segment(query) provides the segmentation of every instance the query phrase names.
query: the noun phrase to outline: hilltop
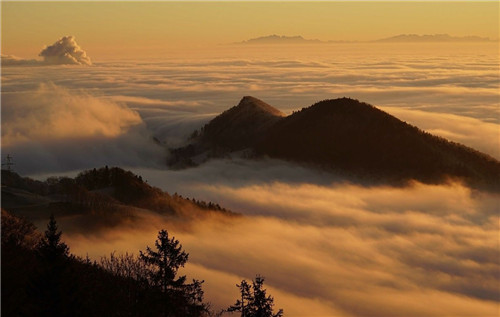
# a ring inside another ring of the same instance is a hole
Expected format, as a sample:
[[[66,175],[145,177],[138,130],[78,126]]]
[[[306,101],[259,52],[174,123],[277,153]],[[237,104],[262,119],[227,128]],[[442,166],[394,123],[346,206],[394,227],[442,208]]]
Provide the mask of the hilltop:
[[[205,160],[209,157],[220,157],[232,152],[238,151],[254,147],[267,132],[270,127],[286,115],[285,114],[268,104],[256,98],[249,96],[244,96],[237,105],[223,112],[201,128],[192,134],[191,144],[186,147],[173,150],[169,163],[178,167],[190,166]]]
[[[162,216],[186,219],[197,217],[202,217],[211,213],[219,213],[225,215],[237,215],[215,203],[186,198],[176,193],[170,194],[148,184],[141,177],[123,169],[115,167],[110,168],[106,167],[83,171],[74,178],[64,177],[52,177],[43,182],[24,177],[10,171],[2,170],[2,208],[19,216],[23,216],[33,221],[46,218],[52,213],[62,220],[69,219],[81,221],[87,224],[86,228],[80,227],[78,229],[96,229],[103,226],[114,226],[120,223],[132,220],[143,212],[152,212]]]
[[[235,151],[246,149],[247,157],[257,158],[266,157],[276,158],[346,175],[358,179],[374,182],[402,184],[414,179],[425,183],[441,183],[453,179],[462,181],[474,187],[500,190],[500,162],[485,154],[465,146],[425,132],[371,105],[348,98],[325,100],[285,117],[270,106],[255,98],[244,97],[238,106],[231,108],[212,120],[201,130],[187,147],[174,150],[175,164],[188,161],[190,165],[195,165],[214,157],[226,157]],[[266,104],[259,116],[254,116],[252,112],[240,111],[247,104]],[[196,156],[198,161],[191,160]]]

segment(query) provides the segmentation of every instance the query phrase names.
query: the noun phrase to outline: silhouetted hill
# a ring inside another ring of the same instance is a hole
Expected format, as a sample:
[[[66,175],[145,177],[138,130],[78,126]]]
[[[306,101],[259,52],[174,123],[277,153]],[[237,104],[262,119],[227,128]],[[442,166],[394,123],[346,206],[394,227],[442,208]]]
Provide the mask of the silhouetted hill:
[[[256,142],[256,138],[260,137],[267,129],[284,115],[281,111],[254,97],[246,96],[241,100],[237,106],[231,108],[215,118],[203,127],[203,132],[201,135],[202,142],[211,146],[217,146],[233,150],[237,150],[251,146]]]
[[[233,149],[250,146],[257,157],[266,156],[305,164],[340,173],[361,180],[398,184],[402,184],[412,179],[428,183],[439,183],[452,179],[459,179],[474,187],[500,190],[500,162],[489,156],[467,147],[427,133],[392,116],[368,104],[347,98],[324,100],[287,117],[275,117],[265,129],[255,130],[250,142],[236,134],[232,134],[231,144]],[[214,133],[203,130],[197,140],[202,140],[203,146],[197,144],[198,148],[213,148],[228,144],[223,133]],[[223,113],[207,125],[217,122],[218,127],[232,127],[231,117]],[[252,122],[252,117],[245,119],[240,117],[238,121]],[[210,133],[208,138],[204,133]]]
[[[54,254],[54,249],[41,249],[43,236],[28,219],[18,217],[2,209],[1,214],[1,292],[2,296],[1,315],[6,316],[164,316],[187,316],[200,317],[209,315],[208,305],[203,302],[203,291],[194,284],[186,283],[180,287],[165,292],[148,274],[148,265],[140,261],[138,257],[127,254],[103,258],[98,262],[80,258],[70,254]]]
[[[205,160],[206,156],[213,157],[219,157],[231,152],[237,151],[253,147],[272,125],[285,116],[281,111],[258,99],[250,96],[244,96],[239,103],[239,104],[227,110],[212,120],[201,128],[201,132],[195,131],[192,137],[192,142],[190,146],[173,151],[169,164],[191,165],[195,162],[187,160],[183,161],[184,158],[202,155],[197,160]]]
[[[86,223],[89,229],[101,226],[112,226],[127,220],[132,220],[137,210],[144,209],[164,215],[187,218],[200,216],[206,213],[215,212],[230,215],[236,215],[217,204],[182,197],[176,193],[172,195],[148,184],[140,176],[116,167],[111,168],[106,167],[102,168],[84,171],[74,178],[62,177],[52,177],[43,182],[22,177],[13,172],[2,170],[2,208],[33,220],[44,218],[53,213],[64,220],[64,216],[78,217],[79,221]]]
[[[237,44],[308,44],[325,43],[317,39],[306,39],[301,36],[292,36],[278,35],[274,34],[272,35],[264,36],[247,40]]]
[[[489,42],[492,41],[488,38],[476,36],[467,36],[461,37],[451,36],[447,34],[418,35],[416,34],[402,34],[394,36],[378,40],[375,42],[397,42],[395,43],[402,42]]]
[[[500,162],[486,155],[467,147],[424,132],[368,104],[345,98],[333,100],[325,100],[283,119],[271,128],[266,136],[256,147],[257,154],[307,163],[342,171],[346,171],[359,175],[366,175],[374,179],[405,180],[414,179],[425,182],[440,182],[449,177],[462,179],[471,184],[478,185],[493,185],[498,188],[500,176]]]

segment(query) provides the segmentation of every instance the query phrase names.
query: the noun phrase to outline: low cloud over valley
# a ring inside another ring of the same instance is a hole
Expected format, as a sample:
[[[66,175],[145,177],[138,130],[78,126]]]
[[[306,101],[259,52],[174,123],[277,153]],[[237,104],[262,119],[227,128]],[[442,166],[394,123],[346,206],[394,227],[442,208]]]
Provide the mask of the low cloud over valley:
[[[340,183],[314,171],[287,170],[287,164],[246,163],[242,162],[226,163],[217,161],[193,170],[177,171],[137,170],[151,183],[170,191],[181,191],[187,196],[218,202],[246,216],[226,219],[217,216],[200,219],[189,224],[146,217],[137,225],[99,232],[85,236],[68,232],[65,236],[75,253],[83,255],[91,249],[90,255],[97,258],[110,252],[136,252],[151,244],[159,228],[166,228],[178,238],[190,255],[190,262],[184,271],[191,277],[206,279],[206,297],[218,308],[228,306],[228,298],[237,298],[237,290],[232,286],[243,278],[253,278],[257,272],[264,275],[278,307],[283,307],[288,316],[388,316],[443,316],[494,315],[498,308],[498,288],[500,268],[496,238],[498,230],[496,207],[497,196],[473,191],[459,184],[437,185],[413,184],[407,188],[369,187]]]
[[[239,296],[235,283],[262,273],[278,308],[284,308],[286,316],[497,316],[499,307],[498,194],[482,192],[456,182],[437,185],[410,182],[408,186],[395,187],[356,183],[346,177],[277,160],[247,160],[235,157],[210,161],[196,168],[169,170],[167,166],[168,148],[182,145],[192,133],[218,114],[237,104],[243,96],[252,95],[289,114],[320,100],[349,97],[368,103],[429,132],[472,147],[498,159],[500,120],[497,46],[480,56],[469,45],[426,50],[425,45],[392,48],[390,57],[384,44],[322,45],[312,53],[298,50],[293,57],[277,50],[235,52],[232,47],[221,47],[215,52],[193,52],[198,58],[182,57],[150,61],[96,60],[82,72],[82,65],[90,65],[90,59],[71,37],[64,37],[39,53],[43,60],[25,60],[2,56],[2,87],[2,155],[10,154],[14,159],[14,170],[24,176],[74,175],[82,170],[107,165],[130,169],[152,185],[183,196],[217,203],[244,216],[228,217],[217,215],[180,221],[138,210],[141,216],[128,223],[81,233],[68,218],[59,222],[64,233],[62,238],[75,254],[97,259],[112,252],[137,252],[153,244],[159,229],[166,229],[178,239],[190,256],[185,272],[189,278],[205,279],[206,298],[216,308],[226,308]],[[42,231],[45,223],[36,223]]]

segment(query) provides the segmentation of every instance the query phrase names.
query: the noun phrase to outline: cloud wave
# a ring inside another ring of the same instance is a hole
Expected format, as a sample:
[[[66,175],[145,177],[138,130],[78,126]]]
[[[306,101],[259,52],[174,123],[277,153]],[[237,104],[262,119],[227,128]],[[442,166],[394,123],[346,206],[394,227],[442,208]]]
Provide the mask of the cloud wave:
[[[187,275],[207,280],[206,296],[218,308],[226,307],[238,296],[235,284],[242,278],[251,278],[257,273],[264,275],[278,307],[283,307],[288,316],[494,316],[500,305],[500,292],[498,288],[500,268],[496,238],[498,233],[495,202],[498,196],[474,192],[460,184],[428,185],[417,183],[408,188],[370,187],[337,184],[328,186],[303,183],[293,184],[273,182],[235,186],[230,180],[214,179],[215,185],[191,186],[193,195],[207,199],[216,197],[234,210],[245,213],[247,217],[225,220],[217,217],[198,220],[187,226],[183,223],[155,218],[136,228],[120,228],[85,237],[68,233],[66,239],[74,251],[84,256],[90,249],[94,258],[115,250],[136,252],[154,241],[156,230],[165,227],[179,239],[190,254],[190,262],[186,269]],[[174,172],[158,172],[165,183],[176,183],[178,179],[168,179]]]
[[[2,143],[7,146],[29,140],[33,141],[54,140],[63,138],[108,137],[115,137],[123,133],[130,127],[141,123],[141,119],[138,113],[120,104],[101,100],[83,92],[73,92],[53,84],[41,84],[37,90],[31,92],[15,93],[7,93],[2,95]]]
[[[33,91],[2,93],[2,152],[14,155],[16,162],[16,171],[23,173],[36,173],[42,171],[61,171],[107,165],[131,164],[133,166],[156,166],[165,156],[164,150],[154,143],[151,135],[138,113],[122,104],[94,96],[82,90],[74,91],[50,83],[42,84]]]

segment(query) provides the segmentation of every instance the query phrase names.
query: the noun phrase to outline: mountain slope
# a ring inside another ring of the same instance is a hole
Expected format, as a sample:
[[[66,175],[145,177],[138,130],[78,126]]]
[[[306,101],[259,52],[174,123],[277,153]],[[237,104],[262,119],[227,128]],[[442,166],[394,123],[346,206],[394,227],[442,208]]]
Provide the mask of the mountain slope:
[[[214,119],[204,127],[191,147],[208,151],[224,148],[226,153],[249,147],[257,157],[266,156],[318,167],[353,177],[357,179],[387,183],[404,183],[412,179],[428,183],[439,183],[452,179],[459,179],[474,187],[500,190],[500,162],[489,156],[470,148],[427,133],[392,116],[368,104],[347,98],[322,101],[286,117],[255,98],[245,97],[238,106],[230,109]],[[190,152],[185,149],[177,150],[185,157],[189,157]],[[240,111],[249,105],[256,111]],[[200,152],[192,151],[195,155]],[[262,108],[256,107],[263,104]]]
[[[171,156],[169,160],[169,165],[182,167],[196,164],[191,158],[198,156],[197,161],[203,161],[210,157],[222,157],[232,152],[250,148],[253,148],[260,138],[266,135],[268,129],[285,116],[281,111],[258,99],[250,96],[244,96],[239,103],[239,104],[227,110],[213,119],[208,123],[202,127],[200,132],[196,131],[193,134],[192,143],[185,147],[177,149],[171,151]]]
[[[493,158],[467,147],[424,132],[370,105],[346,98],[332,100],[325,100],[283,119],[271,128],[266,136],[255,148],[257,154],[294,161],[307,163],[377,179],[387,179],[393,181],[414,179],[426,182],[440,182],[449,177],[462,179],[469,183],[477,185],[498,185],[500,176],[500,163]]]
[[[244,96],[237,106],[231,108],[215,118],[203,127],[202,142],[213,146],[217,146],[233,150],[239,150],[253,145],[259,137],[263,135],[269,127],[285,115],[277,109],[258,99],[250,96]]]
[[[22,177],[12,171],[2,170],[2,208],[32,220],[45,219],[49,214],[54,214],[63,220],[72,218],[94,227],[105,226],[112,226],[125,221],[132,220],[143,211],[153,212],[159,215],[181,218],[185,220],[215,213],[232,216],[236,214],[214,203],[185,198],[176,193],[172,195],[144,182],[141,177],[117,167],[107,167],[84,171],[74,178],[63,177],[57,178],[53,177],[44,182]]]

